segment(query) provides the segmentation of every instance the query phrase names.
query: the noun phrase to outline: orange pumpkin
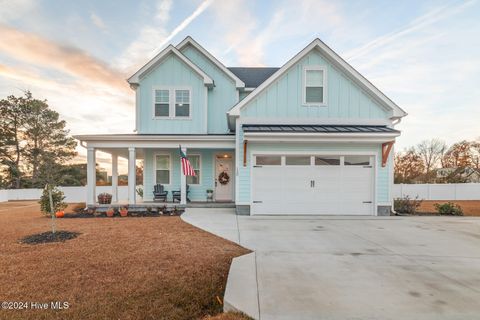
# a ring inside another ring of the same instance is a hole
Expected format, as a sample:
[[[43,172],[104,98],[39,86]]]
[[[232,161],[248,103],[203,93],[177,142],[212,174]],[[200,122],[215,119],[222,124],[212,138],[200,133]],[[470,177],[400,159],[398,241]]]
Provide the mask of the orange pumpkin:
[[[64,216],[64,211],[57,211],[55,214],[56,217],[59,218],[63,218]]]

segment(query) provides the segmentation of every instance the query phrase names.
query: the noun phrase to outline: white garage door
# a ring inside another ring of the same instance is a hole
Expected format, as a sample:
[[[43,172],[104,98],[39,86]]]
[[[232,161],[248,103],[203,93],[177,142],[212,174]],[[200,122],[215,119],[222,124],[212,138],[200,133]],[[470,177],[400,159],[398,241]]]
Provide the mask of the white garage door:
[[[251,214],[267,214],[304,215],[308,214],[341,215],[373,215],[373,191],[374,157],[367,155],[344,155],[340,156],[304,155],[255,155],[252,171],[252,199]]]

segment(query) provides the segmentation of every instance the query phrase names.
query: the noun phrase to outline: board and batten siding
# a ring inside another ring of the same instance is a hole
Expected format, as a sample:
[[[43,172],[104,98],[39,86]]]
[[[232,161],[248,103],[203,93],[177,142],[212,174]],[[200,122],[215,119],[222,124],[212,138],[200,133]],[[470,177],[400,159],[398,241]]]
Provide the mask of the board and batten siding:
[[[313,50],[288,70],[277,80],[261,92],[250,102],[241,109],[241,116],[245,117],[270,118],[312,118],[387,119],[392,111],[387,111],[374,101],[372,97],[358,87],[352,80],[330,63],[317,50]],[[327,97],[326,106],[303,106],[303,97],[304,68],[309,66],[325,66],[327,71]]]
[[[172,191],[180,190],[180,179],[181,171],[179,151],[177,150],[155,149],[145,149],[144,168],[144,179],[143,183],[144,187],[144,201],[153,201],[153,189],[156,182],[155,161],[155,154],[169,154],[171,158],[171,181],[170,185],[165,185],[165,190],[169,191],[168,197],[168,201],[171,201],[172,197]],[[209,149],[205,150],[193,149],[187,149],[187,157],[190,155],[200,155],[200,165],[201,169],[200,174],[200,185],[190,185],[189,197],[191,201],[206,201],[206,190],[210,189],[214,190],[214,179],[215,171],[214,163],[216,154],[220,154],[228,152],[232,153],[233,150],[225,150]]]
[[[246,204],[250,203],[251,198],[251,181],[250,177],[251,159],[252,154],[267,152],[297,152],[300,154],[319,153],[323,152],[345,154],[352,152],[357,153],[361,152],[370,153],[377,153],[375,166],[376,174],[375,189],[376,199],[377,205],[390,205],[391,201],[390,189],[392,182],[391,168],[393,159],[391,155],[385,168],[381,166],[381,145],[371,144],[349,144],[303,143],[261,143],[249,142],[247,149],[247,163],[245,167],[243,165],[243,148],[239,148],[238,153],[238,194],[237,203]],[[243,144],[243,130],[240,129],[237,135],[241,147]]]
[[[208,119],[207,123],[208,129],[208,133],[224,133],[229,132],[226,119],[226,112],[231,109],[232,106],[238,102],[238,94],[236,89],[234,80],[232,79],[202,54],[199,50],[189,44],[188,46],[184,47],[181,52],[214,80],[215,84],[214,88],[208,91]]]
[[[171,54],[167,57],[157,66],[151,71],[140,79],[138,104],[139,110],[138,133],[143,134],[202,134],[207,133],[206,126],[206,114],[207,90],[200,75],[193,70],[177,57]],[[153,99],[154,95],[153,90],[157,87],[168,87],[172,88],[177,87],[188,87],[191,91],[190,104],[190,118],[186,119],[164,119],[154,118],[154,114]]]

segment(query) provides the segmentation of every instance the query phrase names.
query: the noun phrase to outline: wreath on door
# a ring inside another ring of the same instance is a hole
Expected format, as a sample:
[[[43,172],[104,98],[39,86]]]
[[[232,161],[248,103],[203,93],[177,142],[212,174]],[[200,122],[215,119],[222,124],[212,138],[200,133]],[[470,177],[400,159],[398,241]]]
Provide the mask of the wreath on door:
[[[228,183],[230,179],[230,178],[227,172],[224,171],[220,173],[218,177],[218,182],[219,180],[220,184],[224,185],[228,184]]]

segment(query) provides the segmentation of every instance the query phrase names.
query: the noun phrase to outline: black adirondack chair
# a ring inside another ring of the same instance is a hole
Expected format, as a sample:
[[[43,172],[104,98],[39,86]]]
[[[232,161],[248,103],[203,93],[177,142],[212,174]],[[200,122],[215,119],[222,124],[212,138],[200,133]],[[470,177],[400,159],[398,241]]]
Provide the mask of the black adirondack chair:
[[[172,191],[173,202],[177,201],[180,202],[181,200],[181,191]],[[189,185],[186,185],[186,192],[187,202],[190,202],[190,200],[188,196],[189,192]]]
[[[167,201],[168,191],[166,191],[164,190],[164,186],[160,184],[156,184],[154,187],[153,196],[154,194],[154,201],[158,201],[157,200],[165,202]]]

